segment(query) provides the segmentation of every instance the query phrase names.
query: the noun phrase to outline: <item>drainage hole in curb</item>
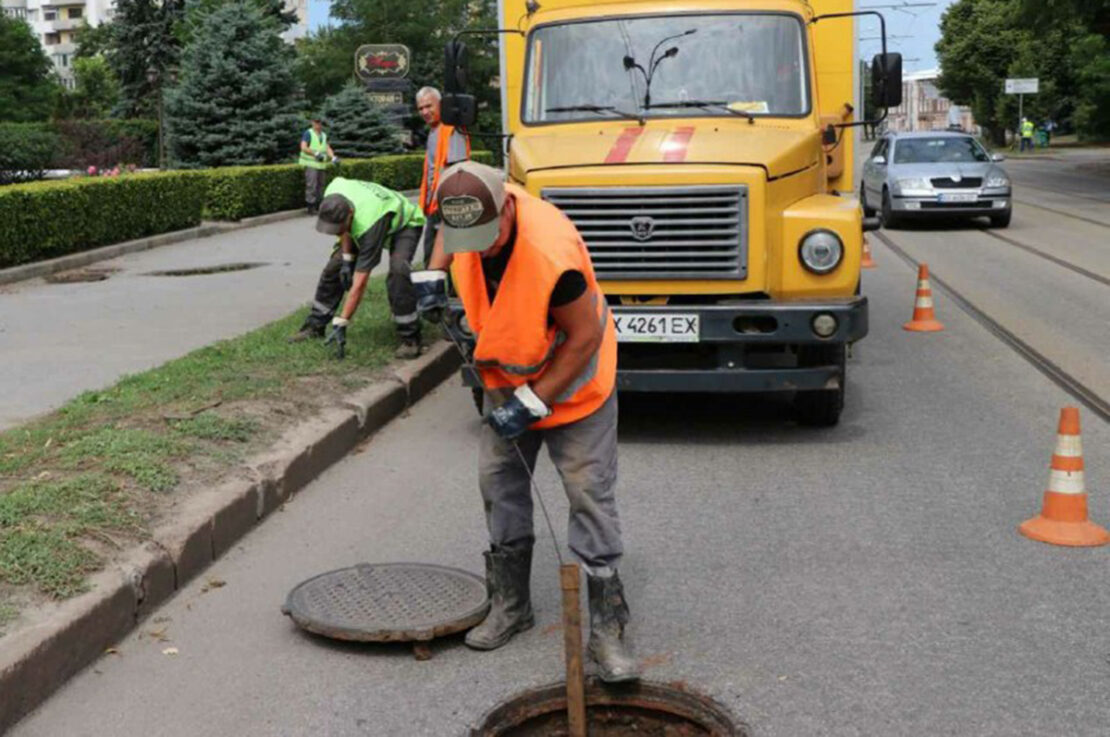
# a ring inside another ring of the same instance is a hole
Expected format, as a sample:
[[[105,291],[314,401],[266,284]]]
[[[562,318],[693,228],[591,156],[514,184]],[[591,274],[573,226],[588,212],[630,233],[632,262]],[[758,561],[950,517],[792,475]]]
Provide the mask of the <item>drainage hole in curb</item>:
[[[147,272],[146,275],[155,276],[165,276],[176,277],[206,275],[249,270],[269,265],[265,262],[238,262],[207,267],[200,267],[184,269],[176,269]]]
[[[85,268],[69,270],[47,275],[43,279],[49,283],[56,284],[62,284],[88,282],[95,282],[107,280],[111,274],[118,272],[121,269],[115,268]]]
[[[745,737],[750,734],[746,726],[732,718],[725,708],[713,700],[690,691],[682,683],[675,686],[646,682],[614,687],[592,682],[586,688],[588,734],[592,737]],[[495,707],[471,733],[471,737],[566,737],[568,731],[566,714],[565,685],[556,684],[520,694]]]

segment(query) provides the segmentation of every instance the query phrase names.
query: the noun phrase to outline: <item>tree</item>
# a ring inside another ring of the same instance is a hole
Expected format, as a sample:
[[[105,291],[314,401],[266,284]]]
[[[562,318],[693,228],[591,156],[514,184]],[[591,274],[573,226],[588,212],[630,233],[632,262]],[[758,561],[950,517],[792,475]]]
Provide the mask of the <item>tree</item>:
[[[73,63],[75,88],[72,94],[72,116],[82,118],[106,118],[119,101],[120,93],[118,80],[105,58],[101,56],[93,56],[84,58],[77,57]]]
[[[296,76],[302,87],[305,98],[312,109],[319,108],[328,96],[341,90],[345,84],[354,79],[354,52],[358,45],[357,39],[349,39],[347,29],[336,29],[326,26],[306,37],[296,41],[297,59],[295,69]]]
[[[184,15],[176,30],[176,35],[181,45],[186,45],[193,37],[207,15],[226,4],[229,0],[189,0],[185,7]],[[271,18],[279,24],[281,33],[287,31],[298,19],[296,12],[285,8],[284,0],[249,0],[262,11],[263,15]]]
[[[53,76],[53,67],[32,30],[25,21],[0,14],[0,121],[31,122],[45,119],[49,117],[58,85]]]
[[[302,121],[295,112],[298,103],[296,83],[292,73],[293,51],[280,39],[278,22],[265,16],[251,0],[236,0],[208,13],[182,56],[179,84],[167,92],[165,108],[168,144],[174,164],[187,167],[263,164],[289,160],[297,149],[297,140]]]
[[[86,58],[96,56],[106,56],[111,53],[113,41],[113,23],[105,22],[95,26],[90,26],[87,22],[83,22],[80,28],[76,31],[75,38],[78,47],[74,58]]]
[[[328,130],[329,143],[339,156],[353,158],[366,158],[377,155],[400,152],[402,148],[399,137],[400,129],[388,121],[379,108],[370,102],[366,92],[361,86],[351,83],[325,101],[321,113]]]
[[[120,83],[121,99],[116,112],[123,117],[155,117],[163,87],[167,84],[180,56],[180,44],[175,34],[175,27],[183,18],[185,0],[117,0],[108,59]]]

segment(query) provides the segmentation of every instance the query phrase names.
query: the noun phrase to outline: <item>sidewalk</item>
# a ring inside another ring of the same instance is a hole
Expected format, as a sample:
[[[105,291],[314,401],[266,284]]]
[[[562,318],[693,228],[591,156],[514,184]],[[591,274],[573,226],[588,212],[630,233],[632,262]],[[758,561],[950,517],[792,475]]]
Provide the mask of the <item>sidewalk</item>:
[[[145,370],[220,339],[230,338],[285,315],[311,299],[315,282],[330,249],[331,239],[315,232],[312,219],[306,217],[194,240],[97,263],[86,269],[112,271],[104,281],[50,284],[42,278],[0,287],[0,388],[0,430],[57,407],[83,391],[107,386],[123,375]],[[193,276],[153,276],[148,272],[209,267],[244,262],[265,264],[248,270]]]

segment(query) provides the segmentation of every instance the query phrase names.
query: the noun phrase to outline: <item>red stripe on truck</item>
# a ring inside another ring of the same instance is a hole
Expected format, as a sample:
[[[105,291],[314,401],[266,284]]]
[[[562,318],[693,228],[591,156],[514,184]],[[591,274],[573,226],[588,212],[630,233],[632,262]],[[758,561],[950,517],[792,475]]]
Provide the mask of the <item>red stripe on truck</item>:
[[[624,129],[624,130],[617,139],[608,153],[604,162],[606,164],[617,164],[625,162],[630,152],[633,145],[641,134],[643,129],[638,126]]]

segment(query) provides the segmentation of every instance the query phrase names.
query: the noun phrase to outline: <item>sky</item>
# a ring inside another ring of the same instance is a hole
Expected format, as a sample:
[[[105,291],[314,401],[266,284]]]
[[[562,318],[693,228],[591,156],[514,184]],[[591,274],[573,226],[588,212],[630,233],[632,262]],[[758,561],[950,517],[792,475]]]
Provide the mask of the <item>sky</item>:
[[[908,72],[937,67],[933,46],[939,38],[939,21],[942,11],[955,0],[858,0],[857,7],[905,4],[935,3],[929,7],[914,7],[903,10],[881,9],[887,21],[888,50],[902,52],[904,59],[904,70]],[[309,0],[309,27],[315,29],[327,23],[330,0]],[[859,36],[864,39],[878,35],[878,20],[873,18],[861,18],[859,25]],[[880,50],[878,41],[860,41],[859,49],[861,57],[869,58]],[[388,42],[388,39],[367,39],[367,42]]]

